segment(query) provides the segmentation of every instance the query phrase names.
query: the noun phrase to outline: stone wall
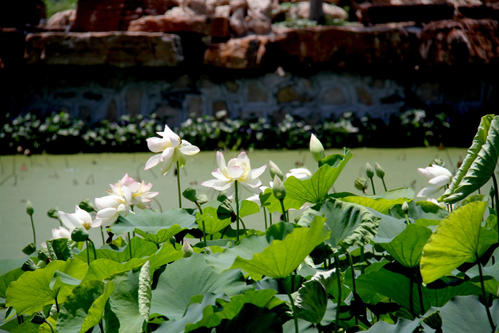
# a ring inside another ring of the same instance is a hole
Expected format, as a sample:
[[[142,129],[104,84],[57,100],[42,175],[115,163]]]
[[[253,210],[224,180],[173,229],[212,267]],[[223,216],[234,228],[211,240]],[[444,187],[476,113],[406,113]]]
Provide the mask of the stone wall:
[[[444,76],[418,75],[390,77],[373,74],[324,71],[309,76],[287,73],[282,70],[253,77],[238,77],[207,75],[191,75],[169,72],[132,72],[125,70],[112,70],[86,69],[84,73],[75,68],[75,72],[37,71],[32,74],[28,84],[24,81],[10,86],[12,93],[7,100],[13,111],[32,112],[43,114],[65,110],[79,118],[92,122],[105,118],[116,121],[121,115],[156,114],[169,117],[170,124],[178,125],[190,115],[212,115],[221,110],[227,110],[230,116],[236,118],[246,118],[254,116],[272,117],[277,120],[288,114],[302,117],[312,123],[346,112],[353,112],[359,115],[367,114],[385,119],[391,114],[406,109],[420,108],[431,111],[495,113],[499,104],[499,84],[493,76],[475,75],[462,75],[448,73]]]

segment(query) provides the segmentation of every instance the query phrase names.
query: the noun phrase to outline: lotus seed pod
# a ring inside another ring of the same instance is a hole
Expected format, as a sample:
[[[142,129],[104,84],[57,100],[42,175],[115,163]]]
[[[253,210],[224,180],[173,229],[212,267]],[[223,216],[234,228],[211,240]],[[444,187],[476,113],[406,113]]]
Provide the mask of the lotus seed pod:
[[[375,162],[375,170],[376,174],[379,178],[383,179],[385,175],[385,171],[384,170],[379,163]]]
[[[367,162],[365,166],[365,168],[366,176],[370,179],[372,179],[374,175],[374,169],[372,165],[368,162]]]
[[[319,161],[325,157],[325,155],[324,148],[322,144],[314,134],[311,134],[309,146],[310,151],[316,161]]]

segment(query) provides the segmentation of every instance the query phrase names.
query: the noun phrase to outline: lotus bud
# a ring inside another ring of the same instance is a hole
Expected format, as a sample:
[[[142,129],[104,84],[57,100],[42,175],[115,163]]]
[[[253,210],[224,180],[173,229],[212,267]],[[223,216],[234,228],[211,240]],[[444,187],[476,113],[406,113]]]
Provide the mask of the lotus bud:
[[[374,175],[374,169],[372,165],[368,162],[367,162],[365,166],[366,171],[365,169],[366,176],[370,179],[372,179]]]
[[[284,186],[281,180],[278,176],[279,175],[275,175],[273,182],[273,186],[272,190],[275,197],[279,200],[284,200],[284,199],[286,195],[286,191]]]
[[[27,255],[29,255],[33,254],[36,250],[36,245],[33,243],[29,243],[29,244],[25,246],[22,250],[23,253]]]
[[[274,162],[270,160],[268,163],[269,165],[269,169],[272,180],[273,179],[277,176],[278,176],[282,181],[284,176],[282,171],[280,169]]]
[[[403,201],[405,202],[401,205],[403,206],[401,207],[405,215],[406,214],[407,214],[409,210],[409,206],[407,202],[408,201]]]
[[[379,163],[375,162],[375,170],[376,174],[379,178],[383,179],[385,175],[385,171],[384,170]]]
[[[366,179],[363,177],[357,177],[354,182],[354,187],[360,191],[364,192],[366,191],[368,187],[367,183],[367,179]]]
[[[44,314],[42,313],[44,312],[36,312],[33,316],[31,320],[32,323],[40,325],[44,323],[46,319]]]
[[[190,257],[194,252],[194,251],[190,244],[184,239],[182,247],[182,249],[184,252],[184,257]]]
[[[57,210],[54,208],[52,208],[47,211],[47,216],[54,219],[58,219],[59,217]]]
[[[324,148],[322,144],[314,134],[311,134],[309,146],[310,151],[316,161],[319,161],[325,157],[325,155]]]
[[[89,235],[86,229],[82,227],[78,227],[74,229],[71,234],[71,239],[74,241],[79,242],[86,241],[89,239]]]
[[[34,209],[33,209],[31,201],[28,200],[26,203],[26,213],[30,216],[32,216],[34,213]]]

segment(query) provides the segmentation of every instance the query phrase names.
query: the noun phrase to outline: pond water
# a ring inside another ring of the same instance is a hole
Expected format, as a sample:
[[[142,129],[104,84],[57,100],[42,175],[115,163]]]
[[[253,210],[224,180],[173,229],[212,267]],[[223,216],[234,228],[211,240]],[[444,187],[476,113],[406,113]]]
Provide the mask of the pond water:
[[[136,179],[143,179],[154,184],[153,190],[160,192],[154,205],[163,209],[176,207],[177,203],[176,178],[171,174],[162,177],[157,170],[143,171],[144,163],[151,154],[147,153],[136,153],[132,154],[88,154],[68,155],[0,156],[0,259],[25,257],[20,250],[32,240],[31,228],[28,217],[25,212],[25,202],[31,199],[35,212],[34,216],[39,243],[51,237],[51,229],[58,225],[57,221],[49,218],[46,213],[51,207],[73,213],[75,205],[83,199],[90,199],[106,195],[105,191],[109,184],[115,182],[127,173]],[[409,148],[407,149],[354,149],[352,158],[334,186],[334,190],[359,193],[353,186],[354,179],[358,176],[364,176],[363,167],[367,161],[380,163],[386,171],[386,183],[389,188],[409,186],[418,191],[426,182],[416,171],[416,167],[424,167],[435,158],[441,158],[451,170],[455,171],[457,162],[465,156],[466,149],[452,148],[441,150],[434,148]],[[263,165],[270,159],[277,163],[283,171],[302,165],[315,171],[315,164],[309,151],[256,151],[248,152],[253,168]],[[203,152],[187,161],[187,165],[181,172],[183,190],[188,186],[199,188],[201,182],[212,178],[210,172],[216,167],[215,152]],[[249,227],[262,228],[263,224],[258,217],[246,221]],[[215,198],[217,193],[203,187],[202,191]],[[236,156],[237,152],[229,152],[225,154],[226,160]],[[266,171],[262,181],[267,184],[270,178]],[[376,182],[377,189],[381,191],[381,184]],[[248,197],[250,193],[243,193],[241,197]],[[339,149],[328,153],[339,153]],[[189,204],[184,199],[184,206]]]

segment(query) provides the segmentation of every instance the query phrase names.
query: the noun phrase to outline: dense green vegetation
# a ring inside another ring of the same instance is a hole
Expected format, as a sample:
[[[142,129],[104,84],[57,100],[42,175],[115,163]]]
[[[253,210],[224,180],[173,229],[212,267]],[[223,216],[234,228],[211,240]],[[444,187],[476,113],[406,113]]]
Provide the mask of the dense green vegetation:
[[[217,153],[218,169],[212,172],[213,179],[201,184],[221,191],[216,201],[207,201],[204,194],[189,187],[181,192],[180,173],[176,172],[179,194],[179,208],[161,212],[147,208],[147,202],[157,194],[150,192],[152,184],[139,183],[126,175],[109,189],[107,196],[80,203],[73,214],[53,211],[48,213],[62,224],[41,247],[36,240],[32,206],[28,204],[26,211],[33,225],[33,242],[23,250],[28,256],[21,268],[9,261],[0,261],[0,295],[5,318],[0,329],[12,332],[212,332],[231,332],[245,330],[259,332],[427,332],[495,332],[499,323],[498,226],[498,188],[495,175],[499,153],[499,116],[484,116],[463,164],[455,174],[436,164],[418,171],[428,179],[428,186],[417,195],[440,195],[439,201],[417,198],[411,189],[387,189],[383,178],[388,177],[380,166],[366,166],[366,175],[371,185],[362,188],[369,196],[343,192],[329,192],[352,157],[351,151],[326,156],[322,143],[312,135],[309,148],[318,167],[309,176],[295,170],[285,175],[273,162],[268,165],[274,182],[265,190],[258,179],[265,168],[252,168],[245,152],[226,163],[221,152]],[[148,147],[155,153],[146,163],[147,169],[160,165],[163,173],[174,171],[200,150],[165,127],[158,137],[147,138]],[[105,245],[98,249],[86,231],[100,226],[106,226]],[[243,200],[238,196],[238,185],[258,189],[257,201]],[[245,228],[244,218],[259,214],[264,231]],[[486,193],[480,190],[492,178],[492,192]]]
[[[76,9],[77,0],[44,0],[47,10],[47,18],[49,18],[54,14],[57,12],[69,9]]]

